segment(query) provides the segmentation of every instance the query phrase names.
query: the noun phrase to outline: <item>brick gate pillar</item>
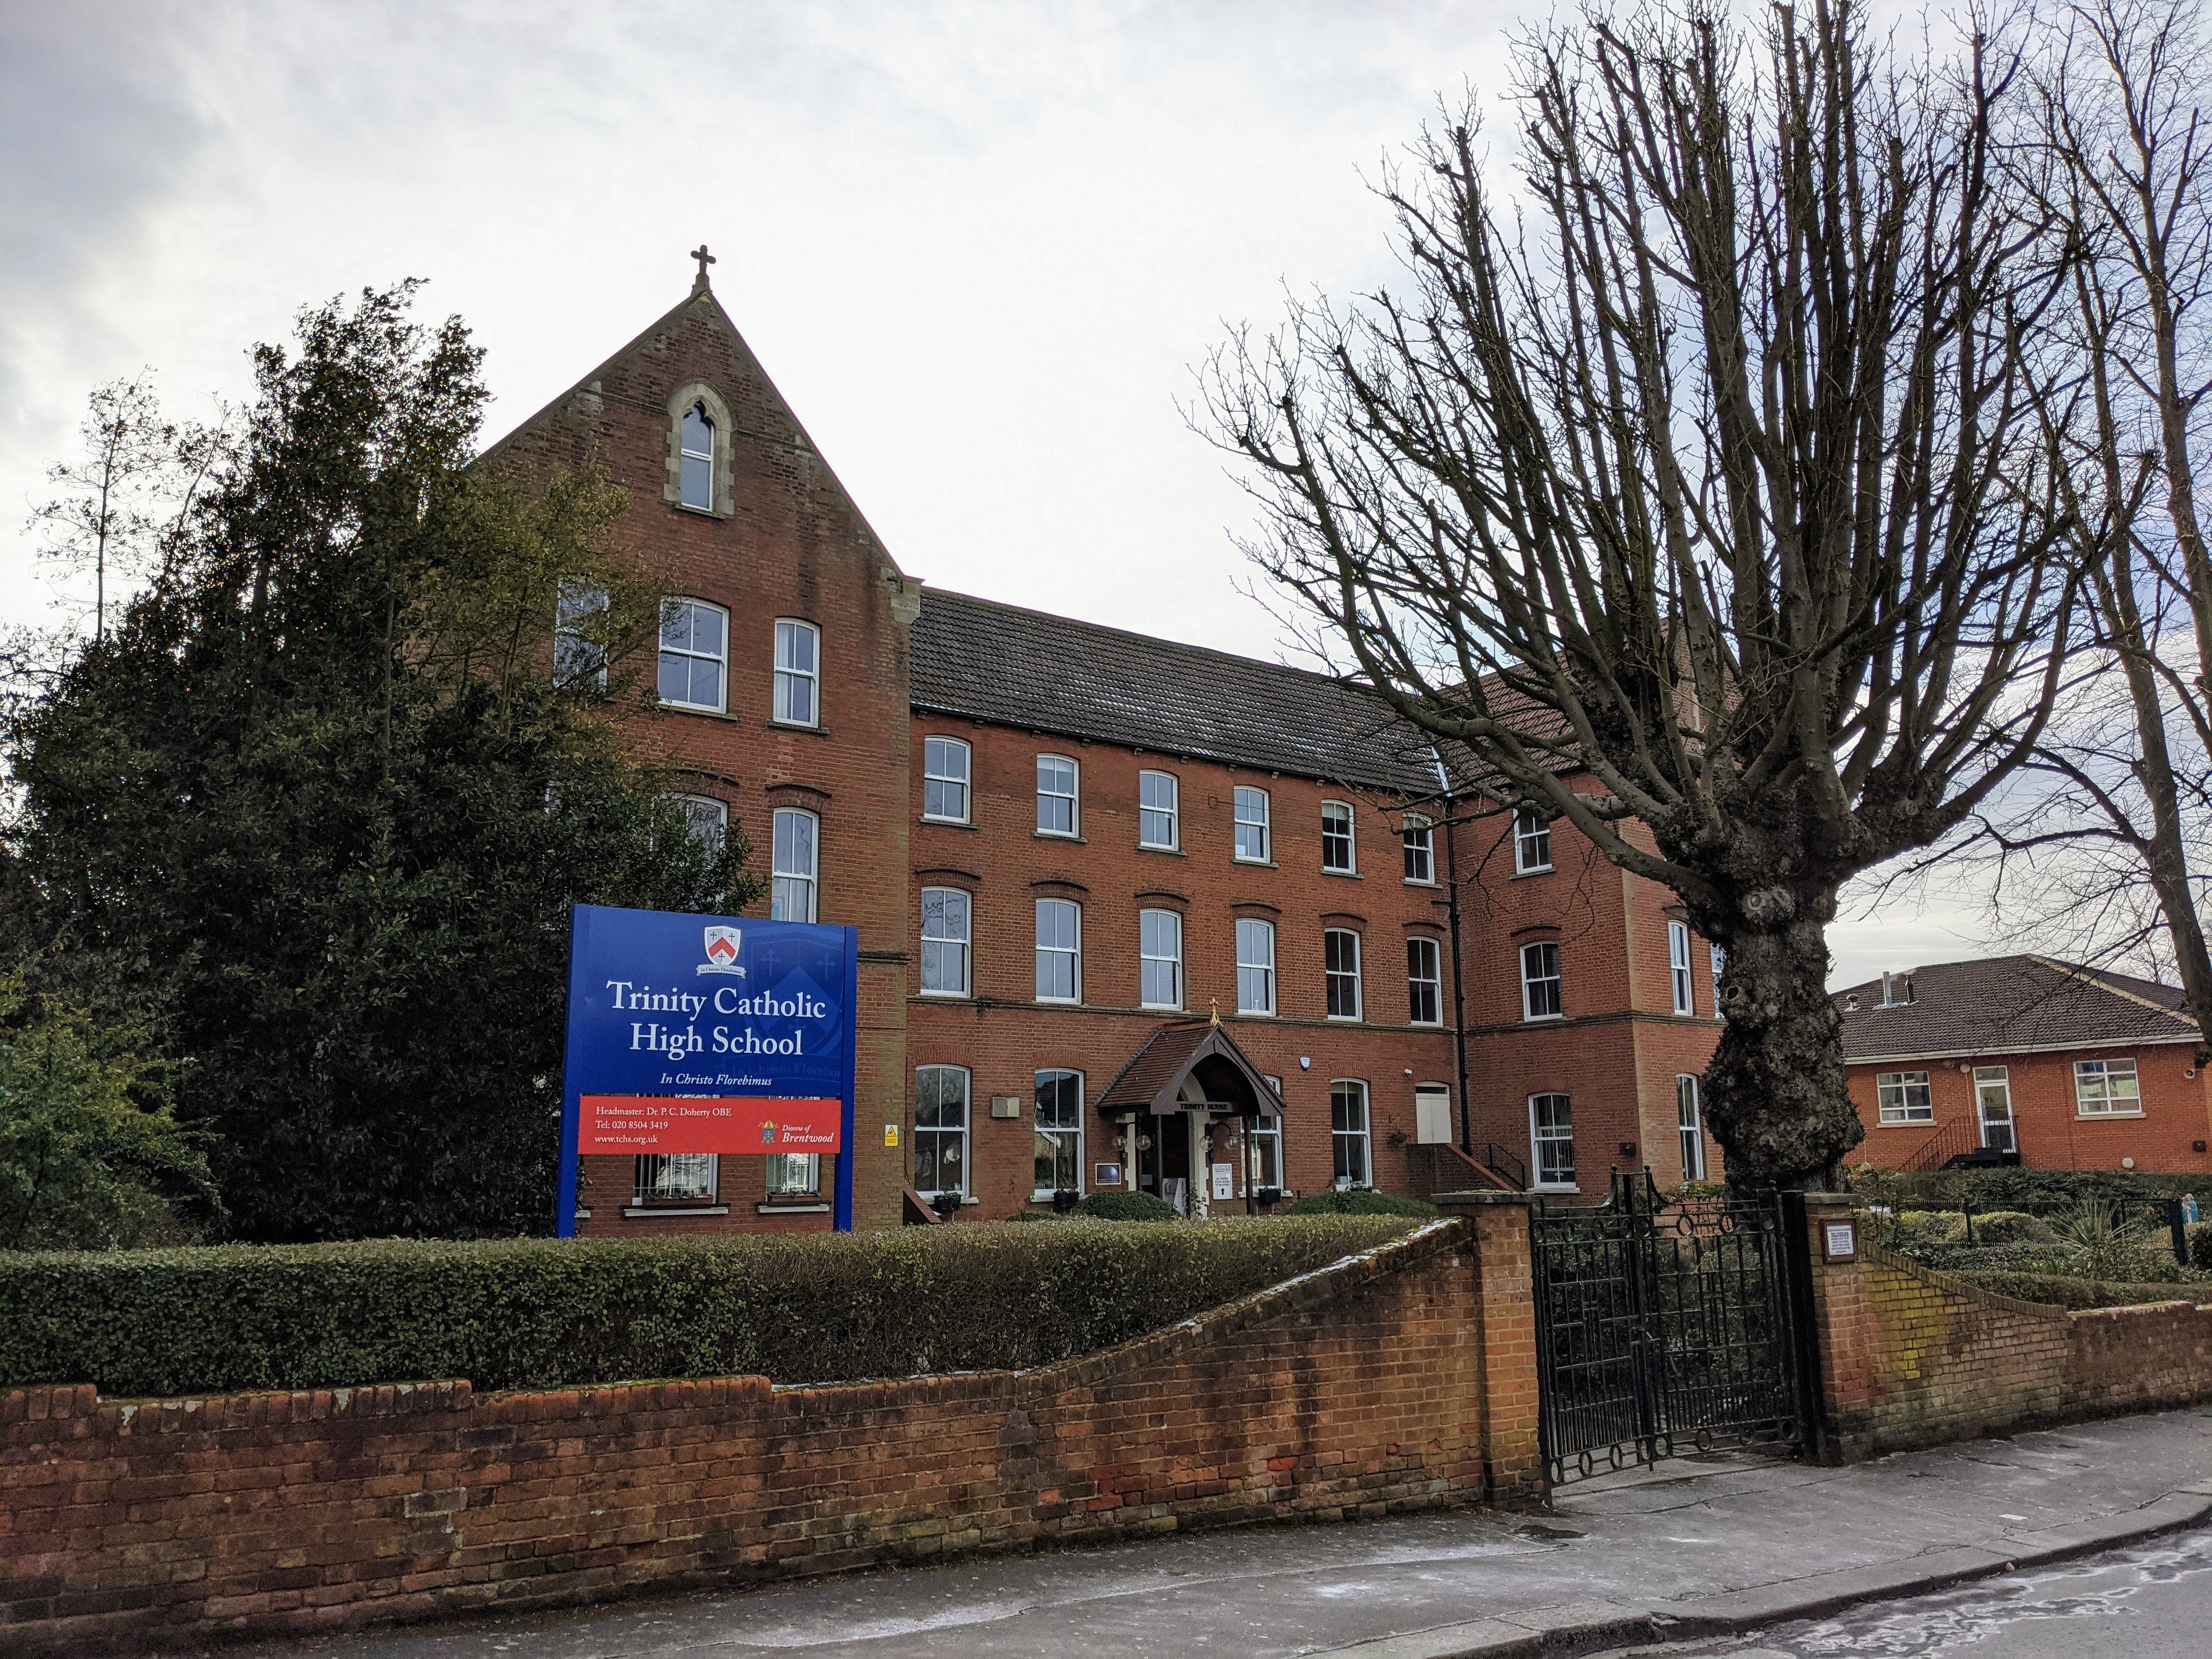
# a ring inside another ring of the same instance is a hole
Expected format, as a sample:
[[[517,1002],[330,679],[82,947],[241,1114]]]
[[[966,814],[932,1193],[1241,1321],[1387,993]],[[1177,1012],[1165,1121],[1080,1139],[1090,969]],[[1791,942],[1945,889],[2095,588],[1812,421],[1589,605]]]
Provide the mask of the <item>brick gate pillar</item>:
[[[1808,1459],[1830,1464],[1860,1461],[1872,1454],[1871,1423],[1881,1346],[1870,1285],[1863,1267],[1862,1216],[1847,1194],[1808,1193],[1802,1195],[1802,1234],[1796,1243],[1803,1253],[1800,1294],[1809,1289],[1809,1308],[1801,1317],[1808,1329],[1799,1348],[1801,1369],[1809,1373],[1800,1390],[1808,1419],[1804,1425]]]
[[[1520,1193],[1474,1191],[1434,1194],[1432,1200],[1443,1213],[1462,1218],[1471,1233],[1481,1429],[1486,1496],[1492,1500],[1540,1496],[1547,1491],[1540,1442],[1540,1413],[1528,1197]]]

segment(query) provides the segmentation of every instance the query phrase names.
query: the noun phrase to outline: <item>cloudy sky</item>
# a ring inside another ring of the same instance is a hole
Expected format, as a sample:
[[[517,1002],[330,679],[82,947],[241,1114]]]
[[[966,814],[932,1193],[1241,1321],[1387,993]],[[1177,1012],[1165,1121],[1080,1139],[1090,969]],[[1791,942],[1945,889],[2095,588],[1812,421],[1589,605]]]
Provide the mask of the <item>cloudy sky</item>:
[[[686,291],[692,246],[713,246],[716,291],[905,569],[937,584],[1264,657],[1285,654],[1279,627],[1251,598],[1231,536],[1251,517],[1220,458],[1183,422],[1195,368],[1235,323],[1279,315],[1285,289],[1347,291],[1386,276],[1385,220],[1363,183],[1449,92],[1495,86],[1516,5],[1432,0],[833,3],[744,0],[397,3],[0,0],[0,623],[52,617],[22,521],[95,385],[149,366],[172,412],[198,416],[243,390],[247,343],[281,337],[302,304],[409,276],[428,278],[425,309],[464,315],[488,349],[495,437],[567,386]],[[1840,976],[1974,952],[1969,913],[1942,905],[1838,930]]]

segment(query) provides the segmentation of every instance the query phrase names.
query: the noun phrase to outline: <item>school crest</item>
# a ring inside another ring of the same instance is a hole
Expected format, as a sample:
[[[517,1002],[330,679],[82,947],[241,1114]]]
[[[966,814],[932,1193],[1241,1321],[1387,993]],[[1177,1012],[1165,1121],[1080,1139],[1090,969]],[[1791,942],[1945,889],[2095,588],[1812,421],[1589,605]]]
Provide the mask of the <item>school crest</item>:
[[[704,962],[696,969],[698,975],[717,974],[744,977],[746,970],[738,963],[742,936],[740,929],[726,926],[710,925],[704,927]]]

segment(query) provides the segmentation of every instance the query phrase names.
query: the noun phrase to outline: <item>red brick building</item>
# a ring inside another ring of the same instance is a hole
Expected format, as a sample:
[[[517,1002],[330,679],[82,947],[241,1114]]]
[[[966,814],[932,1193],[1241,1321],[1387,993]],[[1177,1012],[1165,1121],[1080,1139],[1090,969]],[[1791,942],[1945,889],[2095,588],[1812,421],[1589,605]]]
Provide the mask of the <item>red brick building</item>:
[[[1926,966],[1838,993],[1852,1097],[1869,1133],[1850,1161],[1917,1172],[1960,1164],[2018,1164],[2033,1168],[2183,1173],[2212,1170],[2212,1080],[2197,1065],[2203,1038],[2177,988],[2032,955]]]
[[[1325,677],[922,587],[881,544],[701,278],[687,298],[497,447],[502,462],[544,470],[597,465],[636,496],[619,531],[668,584],[653,707],[637,712],[636,741],[676,766],[701,833],[743,825],[778,916],[854,925],[861,953],[855,1224],[886,1227],[942,1194],[985,1219],[1105,1185],[1159,1193],[1191,1214],[1244,1209],[1339,1184],[1428,1191],[1500,1178],[1565,1194],[1603,1195],[1608,1167],[1650,1167],[1662,1184],[1719,1173],[1695,1092],[1717,1036],[1712,957],[1656,886],[1614,870],[1565,824],[1517,823],[1456,794],[1434,753],[1368,693]],[[590,1233],[828,1227],[830,1173],[816,1159],[584,1159],[579,1230]]]

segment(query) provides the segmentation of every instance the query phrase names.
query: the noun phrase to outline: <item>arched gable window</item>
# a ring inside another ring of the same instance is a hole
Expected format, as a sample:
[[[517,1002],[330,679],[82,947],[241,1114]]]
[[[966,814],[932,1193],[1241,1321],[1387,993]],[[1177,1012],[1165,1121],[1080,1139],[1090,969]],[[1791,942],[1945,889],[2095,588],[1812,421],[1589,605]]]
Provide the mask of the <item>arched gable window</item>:
[[[683,506],[711,511],[714,507],[714,477],[715,451],[715,425],[703,403],[696,404],[682,416],[680,440],[680,499]]]
[[[724,517],[732,510],[731,444],[734,426],[727,404],[705,381],[690,381],[677,388],[666,404],[669,423],[663,498],[668,506]]]

